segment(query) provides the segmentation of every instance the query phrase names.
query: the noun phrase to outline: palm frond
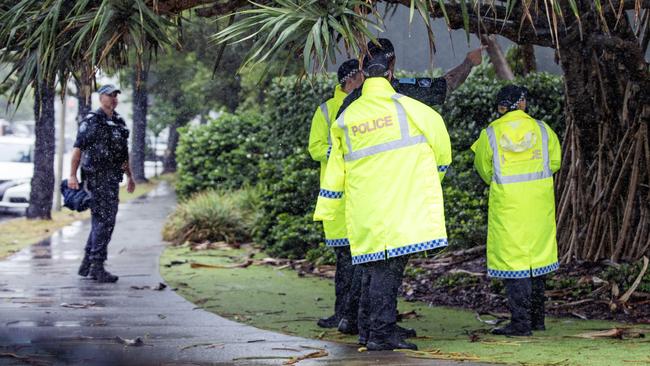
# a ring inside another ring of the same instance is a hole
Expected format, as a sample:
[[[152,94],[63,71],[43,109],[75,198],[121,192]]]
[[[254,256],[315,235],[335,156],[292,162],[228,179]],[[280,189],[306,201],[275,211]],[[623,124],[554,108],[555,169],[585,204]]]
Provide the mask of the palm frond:
[[[278,59],[285,52],[302,57],[305,70],[318,71],[323,70],[326,65],[335,62],[335,55],[340,52],[341,40],[345,49],[358,55],[364,48],[366,41],[375,39],[374,31],[383,31],[383,25],[375,6],[370,2],[359,0],[341,0],[325,2],[316,0],[276,0],[274,6],[252,3],[252,8],[242,10],[236,13],[238,20],[213,36],[212,40],[219,44],[232,44],[253,39],[253,44],[242,65],[243,68]]]

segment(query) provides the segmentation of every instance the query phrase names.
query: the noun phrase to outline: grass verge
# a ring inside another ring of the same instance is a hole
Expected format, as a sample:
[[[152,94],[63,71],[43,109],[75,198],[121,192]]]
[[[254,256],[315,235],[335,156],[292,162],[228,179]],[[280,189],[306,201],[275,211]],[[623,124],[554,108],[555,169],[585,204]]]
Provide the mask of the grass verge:
[[[70,224],[75,221],[88,219],[90,216],[90,211],[78,212],[63,208],[61,212],[52,211],[52,220],[29,220],[23,217],[9,220],[0,224],[0,259],[3,259],[23,248],[47,238],[54,232],[59,229]],[[173,179],[173,176],[161,176],[157,178],[150,179],[148,183],[138,184],[135,191],[131,194],[128,193],[125,186],[120,188],[120,202],[124,203],[146,194],[152,190],[162,181],[169,181]]]
[[[301,277],[293,270],[254,265],[236,269],[235,264],[244,263],[251,254],[245,249],[221,249],[192,251],[186,246],[168,248],[161,258],[161,272],[168,284],[184,297],[204,309],[233,320],[261,328],[298,336],[352,343],[357,342],[355,337],[342,335],[335,331],[318,328],[315,323],[319,317],[330,315],[333,308],[333,281],[312,277]],[[633,325],[602,321],[586,321],[575,319],[550,318],[547,322],[548,331],[535,333],[533,337],[509,338],[492,336],[486,333],[491,327],[478,321],[473,312],[441,307],[430,307],[425,303],[400,301],[399,308],[401,312],[415,311],[419,317],[403,321],[401,325],[417,329],[420,338],[414,340],[421,350],[436,349],[442,351],[442,356],[463,353],[479,362],[489,362],[534,365],[625,365],[650,363],[650,341],[644,338],[626,339],[587,339],[575,338],[579,334],[618,327],[634,327],[649,332],[650,327],[646,325]],[[210,265],[222,268],[192,268],[191,263]],[[264,254],[255,254],[257,259]]]

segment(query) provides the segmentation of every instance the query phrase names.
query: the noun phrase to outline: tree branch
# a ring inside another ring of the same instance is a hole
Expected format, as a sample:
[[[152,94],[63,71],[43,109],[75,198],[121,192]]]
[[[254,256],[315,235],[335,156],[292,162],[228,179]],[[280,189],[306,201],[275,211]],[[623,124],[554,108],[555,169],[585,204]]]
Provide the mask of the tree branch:
[[[519,21],[524,15],[520,6],[515,8],[512,14],[506,19],[507,11],[505,7],[492,5],[480,5],[478,14],[470,5],[467,9],[469,18],[469,32],[477,35],[488,34],[496,34],[501,35],[519,44],[532,44],[550,47],[555,47],[548,26],[545,22],[535,22],[535,30],[527,21],[521,25]],[[449,19],[449,29],[465,29],[462,10],[460,4],[456,4],[446,3],[445,10]],[[441,7],[434,2],[433,6],[430,10],[430,16],[433,18],[444,18],[444,13]],[[400,4],[409,7],[411,0],[385,0],[386,3]],[[541,15],[532,14],[534,19],[542,19]]]

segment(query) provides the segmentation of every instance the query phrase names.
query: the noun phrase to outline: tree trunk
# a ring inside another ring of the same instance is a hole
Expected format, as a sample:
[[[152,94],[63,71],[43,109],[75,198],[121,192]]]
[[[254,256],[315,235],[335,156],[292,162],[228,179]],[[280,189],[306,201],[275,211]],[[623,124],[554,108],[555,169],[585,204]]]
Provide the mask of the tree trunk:
[[[177,130],[181,125],[180,121],[176,120],[173,124],[169,126],[169,134],[167,146],[165,153],[163,164],[163,173],[170,173],[176,171],[176,148],[178,144],[179,138],[179,134]]]
[[[518,46],[519,48],[522,64],[523,62],[523,75],[527,75],[537,71],[536,64],[536,60],[534,48],[533,44],[524,44]]]
[[[35,90],[34,114],[36,123],[35,130],[34,173],[31,182],[30,202],[26,214],[28,219],[51,219],[51,212],[53,201],[53,194],[55,178],[54,173],[55,135],[55,123],[54,104],[55,92],[54,83],[42,82]]]
[[[613,261],[634,260],[650,253],[650,155],[648,125],[650,118],[650,75],[640,47],[624,17],[618,27],[613,27],[615,20],[609,19],[614,30],[609,37],[597,31],[598,19],[593,16],[582,17],[584,38],[581,40],[577,30],[563,37],[560,44],[561,64],[565,74],[566,112],[567,123],[563,147],[563,167],[557,178],[557,199],[558,242],[563,261],[609,259]]]
[[[505,80],[514,80],[514,74],[511,69],[505,56],[501,48],[496,41],[496,37],[494,35],[488,36],[483,35],[481,38],[482,42],[487,45],[487,51],[496,73],[499,78]]]
[[[78,103],[77,115],[76,119],[79,124],[83,118],[91,112],[92,108],[92,102],[91,98],[92,90],[91,92],[92,87],[90,82],[76,81],[77,94],[76,95]]]
[[[144,168],[145,162],[147,115],[147,104],[148,100],[147,81],[148,71],[145,67],[144,69],[135,71],[133,78],[133,127],[131,155],[131,165],[134,180],[139,183],[147,181]]]

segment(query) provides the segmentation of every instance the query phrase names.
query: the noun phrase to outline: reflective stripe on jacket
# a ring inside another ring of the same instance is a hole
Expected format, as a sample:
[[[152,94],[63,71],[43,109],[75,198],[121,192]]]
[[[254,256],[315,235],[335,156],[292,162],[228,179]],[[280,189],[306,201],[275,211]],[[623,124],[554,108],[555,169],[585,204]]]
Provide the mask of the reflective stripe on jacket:
[[[522,111],[518,110],[506,114],[493,122],[482,133],[471,149],[475,152],[475,167],[484,181],[490,185],[487,246],[488,276],[500,278],[521,278],[541,276],[559,268],[557,251],[553,175],[560,168],[561,160],[561,148],[555,132],[545,123],[534,119]]]
[[[312,119],[310,131],[309,145],[308,150],[313,160],[320,162],[320,183],[322,184],[327,165],[327,159],[330,153],[331,145],[330,131],[331,121],[334,121],[340,107],[347,94],[343,90],[339,84],[335,89],[334,96],[319,106],[316,110]],[[345,246],[349,245],[345,224],[345,208],[343,204],[337,212],[334,220],[323,222],[325,237],[325,243],[329,246]]]
[[[354,264],[380,260],[446,246],[447,238],[445,227],[443,197],[440,183],[451,160],[451,147],[448,133],[441,116],[429,107],[413,99],[397,94],[385,78],[369,78],[364,82],[362,95],[343,112],[332,127],[332,149],[313,219],[326,221],[334,219],[336,210],[345,203],[346,211],[346,223]]]

